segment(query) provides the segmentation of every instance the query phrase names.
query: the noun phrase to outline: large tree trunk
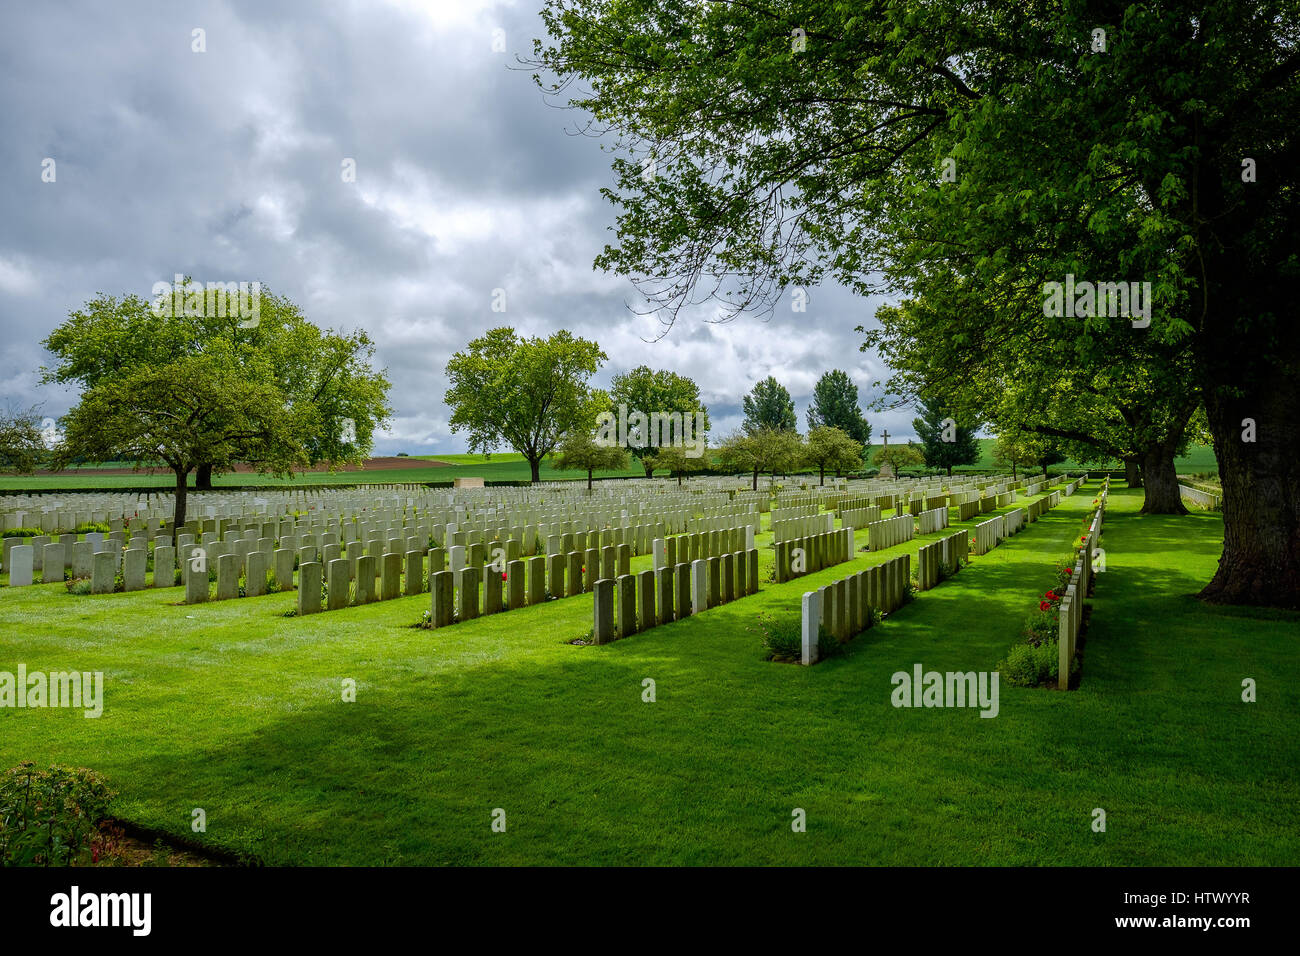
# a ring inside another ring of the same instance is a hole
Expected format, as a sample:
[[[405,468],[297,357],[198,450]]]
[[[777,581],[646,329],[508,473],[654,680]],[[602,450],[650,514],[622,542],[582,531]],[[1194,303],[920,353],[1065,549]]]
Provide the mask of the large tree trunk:
[[[183,470],[177,466],[173,468],[176,480],[174,495],[174,535],[180,534],[187,517],[187,481],[188,469]]]
[[[1223,491],[1224,546],[1216,575],[1199,596],[1213,602],[1295,608],[1300,605],[1300,380],[1286,372],[1284,361],[1259,370],[1262,361],[1255,359],[1257,379],[1234,397],[1206,391],[1206,410],[1218,460]],[[1245,418],[1254,421],[1253,436],[1248,433]]]
[[[1174,445],[1169,442],[1151,445],[1144,450],[1142,461],[1144,500],[1141,514],[1188,514],[1182,502],[1174,461]]]
[[[529,460],[531,475],[531,482],[535,484],[540,481],[540,459],[529,458]]]
[[[590,492],[593,488],[593,469],[589,468],[588,471],[588,481],[587,490]]]
[[[823,464],[820,468],[820,476],[819,485],[824,486],[825,468]]]
[[[757,485],[758,471],[756,467],[753,472],[752,490],[757,491]]]
[[[1124,459],[1126,483],[1129,488],[1138,488],[1142,487],[1142,476],[1140,466],[1139,459],[1134,457]]]
[[[212,481],[212,465],[208,464],[199,464],[196,469],[196,479],[195,490],[204,490],[208,491],[213,490]]]

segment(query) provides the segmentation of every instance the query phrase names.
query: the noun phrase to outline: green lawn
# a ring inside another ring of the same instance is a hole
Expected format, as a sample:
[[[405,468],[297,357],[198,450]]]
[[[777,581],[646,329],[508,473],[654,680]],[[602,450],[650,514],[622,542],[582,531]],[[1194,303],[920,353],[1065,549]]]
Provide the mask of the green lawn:
[[[478,477],[495,481],[530,481],[531,475],[527,462],[518,453],[493,453],[490,458],[477,454],[410,456],[431,463],[425,468],[339,472],[308,472],[289,479],[249,473],[221,475],[212,479],[215,488],[249,486],[284,487],[300,485],[449,482],[459,477]],[[161,494],[174,488],[174,478],[169,474],[101,475],[96,472],[115,465],[110,463],[84,466],[51,476],[26,476],[0,475],[0,491],[34,491],[51,488],[72,489],[157,488]],[[1194,446],[1187,457],[1175,460],[1179,474],[1218,473],[1212,449],[1207,446]],[[542,461],[540,480],[586,480],[585,472],[554,470],[549,461]],[[992,455],[993,439],[979,439],[983,456],[976,465],[954,471],[990,471],[996,468]],[[643,476],[645,471],[633,460],[629,469],[596,472],[596,478]],[[1077,472],[1089,467],[1068,461],[1051,469],[1057,473],[1067,470]],[[871,446],[870,455],[880,446]]]
[[[429,631],[412,629],[427,596],[300,618],[284,618],[292,594],[189,607],[172,605],[180,590],[75,598],[56,585],[0,591],[0,670],[103,670],[107,709],[98,721],[65,711],[0,711],[0,763],[59,761],[98,768],[119,791],[115,812],[136,822],[188,836],[192,808],[206,809],[208,843],[275,863],[646,864],[740,863],[1051,864],[1295,864],[1300,861],[1296,686],[1300,676],[1295,613],[1205,609],[1189,596],[1212,574],[1223,529],[1217,514],[1142,518],[1140,494],[1115,489],[1104,541],[1109,571],[1100,576],[1080,689],[1069,693],[1001,687],[1000,715],[982,720],[976,710],[894,709],[889,676],[918,662],[937,670],[992,670],[1009,646],[1089,510],[1095,484],[850,644],[844,654],[809,668],[763,662],[752,626],[757,610],[796,615],[801,592],[917,546],[915,542],[764,590],[759,595],[602,647],[569,645],[592,624],[588,595]],[[1244,677],[1259,681],[1259,703],[1240,702]],[[807,810],[808,833],[791,833],[791,810]],[[342,679],[358,681],[357,703],[340,702]],[[1107,833],[1089,828],[1095,806],[1108,811]],[[507,811],[506,833],[489,828],[494,807]],[[657,681],[657,703],[642,703],[644,678]]]

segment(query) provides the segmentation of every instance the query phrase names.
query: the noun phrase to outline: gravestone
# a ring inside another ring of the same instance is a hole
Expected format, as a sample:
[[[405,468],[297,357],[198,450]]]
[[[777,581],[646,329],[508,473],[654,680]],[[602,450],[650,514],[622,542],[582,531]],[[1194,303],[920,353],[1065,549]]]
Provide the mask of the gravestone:
[[[129,592],[144,589],[146,585],[146,575],[148,552],[145,548],[131,548],[124,551],[123,568],[124,590]]]
[[[239,560],[237,553],[221,554],[217,559],[217,570],[216,601],[232,599],[238,596]]]
[[[64,580],[64,570],[66,547],[63,543],[57,542],[44,544],[42,558],[42,583],[51,583]]]
[[[263,596],[267,590],[267,573],[270,558],[267,552],[260,550],[253,550],[248,553],[245,563],[246,572],[245,594],[249,597]],[[155,568],[157,568],[157,553],[155,559]]]
[[[476,618],[479,614],[479,601],[478,594],[480,569],[474,567],[466,567],[457,572],[457,608],[460,622]]]
[[[707,609],[707,594],[708,572],[705,559],[696,559],[691,564],[691,614],[698,614]]]
[[[638,610],[639,625],[641,630],[652,628],[657,624],[656,605],[656,572],[652,569],[647,569],[637,574],[638,596],[639,605]]]
[[[14,545],[8,555],[6,566],[9,570],[9,586],[28,586],[33,584],[34,562],[34,545]]]
[[[423,567],[424,563],[424,556],[423,551],[417,549],[407,550],[405,557],[405,581],[404,592],[405,596],[414,596],[422,593],[425,579]]]
[[[108,594],[113,592],[115,583],[116,565],[116,553],[111,551],[102,551],[95,554],[93,562],[91,590],[93,594]]]
[[[620,637],[625,638],[636,633],[637,628],[635,595],[636,587],[636,579],[630,575],[624,575],[616,579],[618,631]]]
[[[673,585],[674,579],[672,567],[665,567],[653,572],[655,577],[655,589],[658,608],[658,624],[662,625],[672,622],[674,618],[674,590]]]
[[[355,589],[355,604],[359,606],[372,602],[376,599],[375,588],[375,579],[378,560],[375,555],[368,553],[358,558],[357,563]]]
[[[452,623],[454,612],[454,576],[451,571],[441,570],[433,573],[430,580],[432,621],[434,627],[445,627]]]
[[[399,552],[390,552],[384,554],[382,561],[382,572],[380,588],[380,600],[391,600],[400,596],[401,590],[401,576],[403,555]]]
[[[615,581],[601,578],[596,582],[594,590],[594,618],[593,641],[598,645],[608,643],[615,639],[614,616]]]
[[[525,562],[515,558],[507,563],[507,607],[512,610],[523,607],[525,603]]]
[[[88,541],[79,541],[72,546],[72,574],[74,578],[89,578],[93,569],[93,547]]]
[[[350,562],[344,558],[335,558],[326,565],[327,583],[327,610],[337,610],[345,608],[349,605],[351,596],[350,580],[351,568]]]
[[[308,562],[299,566],[299,585],[297,595],[297,608],[299,616],[321,612],[322,607],[321,599],[322,595],[323,565],[317,562]]]
[[[546,558],[540,555],[536,555],[529,558],[527,562],[528,572],[527,577],[528,605],[535,605],[543,603],[545,599],[545,572]]]
[[[502,573],[489,564],[483,568],[483,615],[499,613],[502,609],[503,586]]]
[[[818,658],[818,647],[821,616],[821,596],[818,591],[804,593],[802,599],[801,664],[810,665],[816,662]]]

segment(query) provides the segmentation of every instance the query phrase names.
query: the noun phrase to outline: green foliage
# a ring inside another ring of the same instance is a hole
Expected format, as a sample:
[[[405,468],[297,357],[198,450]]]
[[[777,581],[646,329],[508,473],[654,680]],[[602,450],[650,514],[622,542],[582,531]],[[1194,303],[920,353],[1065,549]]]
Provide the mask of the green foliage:
[[[691,422],[696,412],[702,412],[705,430],[703,434],[691,436],[703,443],[709,426],[707,407],[702,403],[698,384],[688,377],[666,370],[653,370],[643,365],[613,377],[609,395],[609,410],[617,419],[620,404],[625,406],[629,414],[638,411],[648,416],[653,412],[680,413]],[[649,434],[644,447],[631,447],[631,454],[641,460],[649,475],[651,471],[661,466],[652,466],[649,461],[660,451],[659,434]]]
[[[38,528],[15,528],[5,530],[0,536],[5,538],[14,537],[28,538],[43,535],[45,532]]]
[[[757,488],[757,477],[760,472],[788,473],[798,467],[803,458],[804,450],[802,439],[792,430],[779,430],[763,428],[752,433],[738,432],[726,439],[718,448],[718,460],[721,467],[737,472],[750,473],[753,477],[753,487]]]
[[[1054,641],[1047,641],[1037,645],[1025,643],[1014,645],[1008,653],[1006,658],[997,665],[997,669],[1002,679],[1014,686],[1033,687],[1056,681],[1059,670],[1058,644]]]
[[[666,470],[673,476],[677,477],[679,486],[684,475],[702,470],[706,467],[710,453],[708,449],[703,449],[702,457],[690,457],[684,448],[673,446],[668,446],[659,449],[658,453],[650,458],[646,459],[647,466],[653,470]]]
[[[741,428],[744,433],[753,436],[765,430],[791,432],[796,432],[797,424],[793,401],[788,392],[772,375],[755,384],[751,392],[743,397],[742,405],[745,416]]]
[[[92,770],[54,766],[40,771],[29,760],[9,769],[0,779],[0,866],[71,866],[91,863],[98,824],[105,818],[113,795],[102,777]]]
[[[628,451],[621,446],[599,444],[589,430],[576,428],[566,434],[560,443],[559,454],[552,460],[552,467],[562,471],[577,470],[586,472],[590,489],[593,473],[598,470],[620,470],[628,467]]]
[[[892,445],[883,447],[876,452],[873,459],[874,464],[878,467],[886,463],[891,464],[896,473],[903,468],[924,465],[926,460],[920,450],[912,444],[906,445]]]
[[[45,437],[42,433],[40,418],[34,408],[20,411],[0,412],[0,472],[12,472],[29,475],[47,456]]]
[[[186,497],[184,476],[197,468],[228,469],[238,462],[252,463],[262,471],[285,475],[322,461],[357,462],[366,456],[373,429],[388,419],[387,378],[368,367],[374,347],[363,333],[344,334],[324,331],[308,322],[294,303],[262,289],[257,325],[245,328],[238,314],[218,315],[214,304],[204,308],[201,288],[185,279],[179,291],[187,307],[159,314],[140,296],[99,296],[71,315],[44,340],[56,363],[43,372],[43,383],[75,384],[83,388],[79,401],[61,420],[65,434],[50,463],[59,469],[81,460],[124,460],[139,468],[162,462],[176,474],[176,518],[183,521]],[[344,419],[354,422],[355,440],[343,441]]]
[[[548,337],[520,338],[512,327],[495,328],[470,342],[467,350],[454,354],[445,366],[450,385],[443,400],[453,410],[450,420],[452,430],[469,432],[469,450],[487,452],[504,444],[522,454],[530,463],[532,480],[539,480],[540,461],[553,452],[567,431],[591,428],[597,412],[607,405],[607,397],[590,389],[587,383],[607,356],[598,345],[562,330]]]
[[[756,615],[755,625],[747,629],[759,632],[764,652],[764,659],[777,662],[798,663],[802,661],[802,627],[801,618],[796,615],[778,616],[772,613],[761,612]]]
[[[857,470],[862,464],[863,446],[843,430],[837,427],[819,426],[810,429],[804,451],[804,461],[818,469],[821,482],[824,483],[825,470],[833,470],[837,476],[843,472]]]
[[[942,403],[931,400],[920,402],[921,416],[913,420],[913,426],[921,443],[925,462],[929,467],[945,469],[950,476],[954,466],[974,464],[979,461],[981,450],[976,437],[978,423],[958,420]]]
[[[870,444],[871,428],[858,406],[858,389],[846,372],[837,369],[825,372],[815,385],[810,405],[806,415],[810,433],[820,427],[831,427],[839,429],[854,441],[863,446]]]

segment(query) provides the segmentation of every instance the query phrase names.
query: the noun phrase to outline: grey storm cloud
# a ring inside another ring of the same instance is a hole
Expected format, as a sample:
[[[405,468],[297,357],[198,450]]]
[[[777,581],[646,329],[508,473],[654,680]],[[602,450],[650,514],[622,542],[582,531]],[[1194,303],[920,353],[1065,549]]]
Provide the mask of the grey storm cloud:
[[[699,381],[718,435],[740,424],[740,399],[756,380],[773,374],[793,393],[801,422],[814,382],[827,368],[842,368],[856,380],[864,403],[889,370],[857,348],[876,305],[835,286],[812,290],[807,311],[710,324],[707,311],[684,314],[666,336],[655,320],[628,309],[641,301],[629,281],[593,270],[593,258],[611,237],[612,211],[597,190],[610,181],[609,156],[593,138],[575,134],[585,117],[545,99],[515,56],[529,54],[542,29],[535,0],[518,3],[401,0],[328,4],[244,2],[179,4],[160,2],[28,4],[7,7],[0,36],[0,400],[57,417],[75,401],[75,393],[38,384],[45,334],[97,293],[148,295],[153,284],[181,272],[201,281],[257,280],[298,302],[318,325],[367,329],[393,382],[394,419],[376,453],[459,451],[463,441],[446,426],[444,362],[478,333],[505,323],[533,335],[564,328],[600,342],[609,356],[597,382],[639,364],[679,371]],[[911,411],[868,415],[878,430],[909,436]],[[495,289],[506,291],[506,314],[490,309]],[[42,182],[42,162],[55,162],[56,182]],[[356,163],[355,183],[340,176],[345,159]],[[205,52],[194,52],[194,30],[202,30]]]

